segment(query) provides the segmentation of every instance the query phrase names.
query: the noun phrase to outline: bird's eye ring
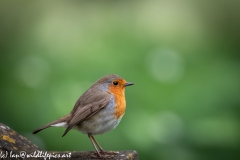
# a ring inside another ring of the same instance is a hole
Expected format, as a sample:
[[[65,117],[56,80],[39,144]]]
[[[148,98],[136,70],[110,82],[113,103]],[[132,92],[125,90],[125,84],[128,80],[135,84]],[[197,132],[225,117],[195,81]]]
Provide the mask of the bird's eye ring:
[[[113,83],[115,86],[119,84],[117,83],[119,82],[115,81]]]

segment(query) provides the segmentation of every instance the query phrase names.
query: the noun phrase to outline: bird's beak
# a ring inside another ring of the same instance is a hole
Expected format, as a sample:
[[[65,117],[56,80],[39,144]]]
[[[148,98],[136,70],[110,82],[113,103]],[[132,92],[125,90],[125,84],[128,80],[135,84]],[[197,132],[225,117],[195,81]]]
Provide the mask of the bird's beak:
[[[126,82],[123,86],[125,87],[130,86],[134,84],[133,82]]]

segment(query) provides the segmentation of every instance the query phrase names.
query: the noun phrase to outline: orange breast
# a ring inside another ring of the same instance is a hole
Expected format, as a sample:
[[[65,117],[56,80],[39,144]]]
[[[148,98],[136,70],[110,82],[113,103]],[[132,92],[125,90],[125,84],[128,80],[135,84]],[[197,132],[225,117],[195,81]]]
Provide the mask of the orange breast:
[[[124,87],[118,86],[120,87],[116,87],[112,86],[109,89],[109,91],[113,94],[114,94],[115,101],[116,103],[115,110],[115,114],[116,118],[119,118],[124,115],[126,107],[125,95],[124,90],[125,90]]]

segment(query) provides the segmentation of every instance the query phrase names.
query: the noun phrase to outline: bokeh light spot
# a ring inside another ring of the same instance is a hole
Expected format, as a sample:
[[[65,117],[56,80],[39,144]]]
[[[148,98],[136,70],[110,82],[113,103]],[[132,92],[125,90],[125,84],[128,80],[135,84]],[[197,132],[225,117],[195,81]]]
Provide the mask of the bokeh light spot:
[[[16,73],[19,80],[27,86],[31,88],[37,88],[43,85],[46,81],[48,78],[50,70],[50,67],[48,63],[45,59],[35,56],[24,57],[17,65],[16,68]]]
[[[156,50],[148,54],[147,61],[147,66],[150,70],[150,72],[154,78],[160,82],[166,83],[170,83],[177,82],[183,76],[184,70],[184,62],[183,58],[179,53],[172,50],[162,49],[160,50]]]
[[[138,109],[137,114],[133,114],[129,120],[125,120],[129,117],[124,117],[125,121],[128,121],[126,128],[129,128],[129,130],[127,129],[123,130],[125,135],[131,143],[135,145],[140,149],[147,149],[152,145],[152,141],[149,139],[149,135],[147,129],[143,126],[147,126],[149,125],[149,121],[151,117],[152,116],[145,111],[140,109]],[[140,117],[142,118],[139,118]]]
[[[175,113],[168,111],[163,111],[165,112],[158,113],[152,117],[149,123],[148,128],[149,134],[152,139],[156,142],[164,144],[170,144],[179,142],[180,139],[183,134],[183,129],[184,131],[183,124],[183,123],[179,116],[178,117]]]

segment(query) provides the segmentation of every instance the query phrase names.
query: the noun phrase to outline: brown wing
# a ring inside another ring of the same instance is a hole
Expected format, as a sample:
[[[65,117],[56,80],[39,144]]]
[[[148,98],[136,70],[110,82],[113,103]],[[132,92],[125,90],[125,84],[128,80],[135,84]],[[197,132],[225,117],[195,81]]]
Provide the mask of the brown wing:
[[[84,94],[78,101],[75,105],[72,114],[72,116],[68,123],[68,126],[63,135],[63,136],[67,134],[67,132],[71,130],[73,126],[74,126],[80,123],[86,119],[94,115],[109,103],[111,96],[109,93],[103,92],[99,92],[101,93],[94,93],[95,96],[87,96]],[[82,100],[83,102],[86,97],[89,104],[87,104],[81,103]]]

